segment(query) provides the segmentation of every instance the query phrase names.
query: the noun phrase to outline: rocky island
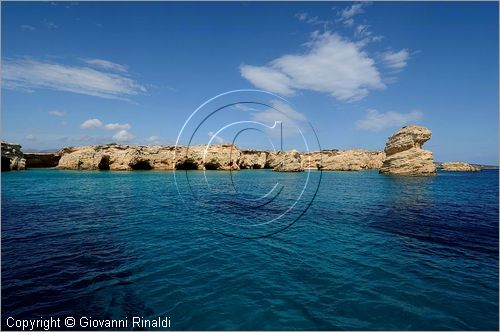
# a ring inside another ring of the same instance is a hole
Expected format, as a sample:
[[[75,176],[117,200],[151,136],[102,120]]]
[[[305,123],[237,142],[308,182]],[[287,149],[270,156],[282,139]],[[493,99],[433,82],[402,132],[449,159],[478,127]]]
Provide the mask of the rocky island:
[[[58,169],[75,170],[113,170],[117,171],[138,170],[222,170],[269,169],[280,172],[300,172],[306,169],[313,169],[329,171],[355,171],[374,169],[383,174],[418,176],[436,175],[436,166],[433,160],[432,152],[422,149],[422,145],[431,138],[432,132],[424,127],[412,125],[401,128],[389,138],[384,151],[355,149],[356,150],[325,150],[312,152],[253,150],[241,149],[231,144],[204,145],[191,147],[130,145],[111,144],[64,148],[54,153],[22,153],[20,145],[2,142],[2,171],[32,168],[54,167]],[[459,162],[439,163],[441,170],[460,171],[479,171],[479,167]]]
[[[447,171],[462,171],[477,172],[481,170],[481,168],[477,166],[473,165],[463,162],[444,162],[440,164],[440,169]]]

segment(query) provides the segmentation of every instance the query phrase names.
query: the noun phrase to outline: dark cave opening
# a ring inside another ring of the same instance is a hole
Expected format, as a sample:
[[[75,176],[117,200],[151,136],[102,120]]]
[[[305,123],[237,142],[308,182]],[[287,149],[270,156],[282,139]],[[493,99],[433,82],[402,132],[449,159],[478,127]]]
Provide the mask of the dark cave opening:
[[[101,170],[108,170],[110,169],[109,162],[110,164],[109,156],[103,156],[100,161],[98,165],[98,169]]]
[[[130,167],[134,170],[151,170],[152,168],[151,163],[150,165],[149,161],[143,160],[139,160],[141,161],[138,161],[134,164],[130,165]]]
[[[197,170],[199,165],[192,160],[188,159],[185,160],[176,164],[176,169],[179,170]]]

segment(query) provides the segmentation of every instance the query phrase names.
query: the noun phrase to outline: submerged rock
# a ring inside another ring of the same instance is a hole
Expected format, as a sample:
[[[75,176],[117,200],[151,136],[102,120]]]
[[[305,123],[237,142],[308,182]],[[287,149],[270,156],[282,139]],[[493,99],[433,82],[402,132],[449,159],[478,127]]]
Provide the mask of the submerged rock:
[[[435,175],[436,169],[435,165],[433,161],[433,156],[432,152],[422,149],[422,145],[431,138],[432,132],[428,129],[421,126],[412,125],[410,126],[405,126],[390,137],[386,145],[385,150],[386,157],[380,169],[380,173],[401,175],[420,176],[424,176]]]
[[[21,145],[17,144],[9,143],[1,140],[1,171],[22,170],[26,169],[26,160],[21,150]]]
[[[441,169],[445,171],[461,171],[476,172],[481,171],[481,168],[464,162],[444,162],[442,163],[441,164]]]

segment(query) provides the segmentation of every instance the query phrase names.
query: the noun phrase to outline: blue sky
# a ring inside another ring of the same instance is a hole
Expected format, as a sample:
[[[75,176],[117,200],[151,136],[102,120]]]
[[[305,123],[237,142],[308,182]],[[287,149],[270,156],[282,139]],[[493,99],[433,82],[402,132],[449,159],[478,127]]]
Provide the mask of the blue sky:
[[[353,148],[382,149],[389,135],[405,124],[414,123],[430,127],[434,137],[423,146],[432,151],[437,161],[457,160],[498,165],[498,2],[422,3],[358,3],[350,2],[232,3],[106,2],[7,3],[2,2],[2,138],[22,144],[25,150],[54,148],[112,142],[138,144],[175,144],[178,133],[187,117],[201,104],[211,97],[230,90],[255,88],[273,92],[286,98],[293,106],[290,114],[299,122],[307,120],[314,126],[323,148]],[[249,138],[243,145],[265,148],[260,142]]]

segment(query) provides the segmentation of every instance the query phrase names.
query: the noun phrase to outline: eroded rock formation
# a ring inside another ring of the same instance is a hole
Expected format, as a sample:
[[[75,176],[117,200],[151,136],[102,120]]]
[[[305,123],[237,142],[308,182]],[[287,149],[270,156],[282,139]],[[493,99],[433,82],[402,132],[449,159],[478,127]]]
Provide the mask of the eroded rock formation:
[[[366,169],[379,169],[385,157],[384,151],[354,150],[328,150],[320,152],[300,153],[296,151],[283,151],[240,150],[236,146],[225,144],[209,146],[205,154],[205,146],[178,147],[168,146],[137,146],[111,144],[107,145],[88,146],[62,149],[57,153],[62,156],[57,167],[63,169],[98,170],[140,170],[144,169],[171,170],[208,170],[271,169],[287,172],[303,171],[305,169],[315,169],[345,171],[356,171]]]
[[[1,171],[22,170],[26,169],[26,161],[21,150],[21,145],[9,143],[2,141],[1,144]]]
[[[358,150],[322,150],[324,151],[306,153],[302,154],[302,160],[306,169],[319,169],[333,171],[357,171],[367,169],[380,169],[385,158],[385,153],[382,151]]]
[[[430,130],[421,126],[411,125],[404,127],[391,136],[386,144],[385,151],[386,157],[380,169],[380,173],[400,175],[421,176],[435,175],[436,169],[433,159],[432,152],[422,149],[422,145],[431,138],[432,134]]]
[[[239,164],[240,169],[259,169],[268,168],[267,162],[269,153],[268,151],[252,150],[242,150],[240,159]]]
[[[255,150],[241,150],[234,145],[226,144],[183,147],[167,146],[139,146],[114,144],[64,148],[55,153],[22,153],[20,145],[2,141],[2,171],[32,168],[56,167],[60,169],[89,170],[212,170],[271,169],[282,172],[299,172],[305,169],[319,169],[329,171],[356,171],[368,169],[379,169],[380,173],[407,175],[434,175],[436,167],[448,171],[480,171],[481,167],[461,162],[434,163],[431,151],[422,150],[422,145],[431,138],[431,132],[427,128],[413,125],[404,127],[390,137],[384,151],[357,150],[324,150],[320,152],[277,151]]]
[[[273,165],[274,163],[273,169],[274,171],[283,172],[301,172],[305,170],[302,164],[302,159],[301,155],[298,151],[294,150],[290,151],[277,152],[273,154]]]
[[[445,171],[461,171],[476,172],[481,170],[482,169],[478,167],[464,162],[445,162],[441,163],[441,169]]]
[[[98,170],[147,170],[151,169],[164,170],[180,169],[185,170],[191,169],[200,170],[205,169],[210,170],[215,169],[220,170],[239,169],[238,162],[242,152],[233,145],[210,145],[207,150],[205,146],[178,147],[170,146],[135,146],[125,145],[109,144],[107,145],[87,146],[75,148],[67,148],[60,151],[61,158],[57,167],[61,169]]]

